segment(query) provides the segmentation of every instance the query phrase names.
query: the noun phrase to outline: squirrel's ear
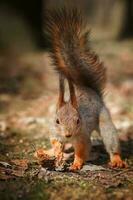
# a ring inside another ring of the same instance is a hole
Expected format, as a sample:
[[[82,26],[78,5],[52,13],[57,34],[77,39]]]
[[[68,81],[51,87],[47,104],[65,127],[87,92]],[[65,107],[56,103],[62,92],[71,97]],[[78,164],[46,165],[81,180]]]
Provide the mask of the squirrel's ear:
[[[64,101],[64,78],[60,73],[59,78],[59,96],[57,105],[57,109],[58,109],[63,106],[65,102]]]
[[[71,103],[74,108],[77,108],[77,102],[76,98],[75,89],[71,81],[69,80],[68,79],[69,87],[70,95],[70,99]]]

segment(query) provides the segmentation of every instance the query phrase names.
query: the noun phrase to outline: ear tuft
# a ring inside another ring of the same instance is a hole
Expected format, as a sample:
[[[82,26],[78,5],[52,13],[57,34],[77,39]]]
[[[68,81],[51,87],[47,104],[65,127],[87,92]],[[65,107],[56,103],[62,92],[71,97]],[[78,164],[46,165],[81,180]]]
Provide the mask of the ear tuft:
[[[76,109],[77,109],[77,101],[75,91],[75,89],[72,82],[69,80],[68,81],[69,85],[70,97],[70,101],[72,106]]]
[[[62,107],[64,104],[65,103],[64,98],[65,89],[64,86],[64,79],[63,75],[60,74],[59,77],[59,96],[57,105],[57,109]]]

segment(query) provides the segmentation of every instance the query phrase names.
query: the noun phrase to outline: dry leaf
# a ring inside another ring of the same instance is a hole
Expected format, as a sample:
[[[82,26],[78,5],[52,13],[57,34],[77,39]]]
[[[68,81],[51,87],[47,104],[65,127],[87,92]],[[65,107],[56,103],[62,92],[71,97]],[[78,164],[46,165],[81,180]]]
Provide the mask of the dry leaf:
[[[29,161],[26,159],[14,159],[16,160],[12,160],[11,162],[18,166],[22,167],[27,168],[28,166]]]
[[[20,169],[18,170],[14,170],[12,171],[12,175],[19,177],[24,177],[25,173],[25,170]]]
[[[14,178],[14,176],[12,176],[12,169],[7,168],[3,167],[0,167],[0,180],[6,180]]]
[[[0,165],[1,165],[7,168],[9,167],[10,169],[12,167],[9,163],[1,161],[0,160]]]
[[[50,160],[50,156],[46,153],[47,151],[41,148],[41,149],[36,150],[35,154],[34,152],[34,157],[35,157],[40,160],[42,161],[45,160]]]

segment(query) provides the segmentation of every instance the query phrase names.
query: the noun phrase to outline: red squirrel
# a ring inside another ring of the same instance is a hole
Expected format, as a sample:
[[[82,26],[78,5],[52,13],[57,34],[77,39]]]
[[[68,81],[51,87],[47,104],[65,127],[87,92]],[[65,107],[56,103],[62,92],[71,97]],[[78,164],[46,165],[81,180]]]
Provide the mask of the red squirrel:
[[[89,33],[88,27],[81,13],[78,9],[72,9],[62,8],[64,9],[51,10],[46,13],[46,33],[48,34],[51,44],[50,53],[55,69],[59,74],[59,95],[54,123],[54,130],[52,134],[51,141],[55,156],[57,160],[63,160],[63,150],[65,142],[70,142],[74,148],[74,161],[69,168],[71,170],[75,170],[80,169],[89,158],[91,143],[90,137],[93,130],[97,131],[101,136],[106,149],[110,157],[110,165],[113,167],[126,167],[126,163],[121,159],[120,152],[120,148],[117,131],[112,121],[109,111],[106,106],[103,97],[106,81],[106,69],[103,63],[99,59],[97,55],[91,50],[88,39]],[[65,87],[63,82],[65,78],[68,82],[70,94],[70,99],[66,102],[64,98]]]

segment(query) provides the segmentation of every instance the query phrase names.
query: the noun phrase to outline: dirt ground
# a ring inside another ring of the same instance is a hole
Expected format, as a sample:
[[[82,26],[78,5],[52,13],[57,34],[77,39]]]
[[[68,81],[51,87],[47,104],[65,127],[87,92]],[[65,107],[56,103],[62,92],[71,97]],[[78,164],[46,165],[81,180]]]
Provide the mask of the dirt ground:
[[[128,168],[124,169],[112,169],[107,165],[109,157],[105,151],[100,139],[95,133],[92,138],[93,144],[92,153],[94,154],[91,161],[85,164],[83,169],[74,173],[66,170],[61,172],[53,169],[53,160],[45,162],[39,162],[33,155],[36,150],[42,148],[50,148],[49,135],[52,130],[51,125],[51,121],[54,115],[57,93],[57,77],[50,66],[49,58],[47,53],[37,52],[17,56],[11,53],[4,55],[0,58],[4,71],[4,66],[9,66],[9,73],[11,69],[10,66],[17,66],[13,72],[7,84],[6,76],[3,88],[7,88],[6,93],[1,90],[0,99],[0,107],[1,111],[0,116],[0,199],[4,200],[29,199],[42,200],[49,199],[66,200],[70,199],[75,200],[86,199],[93,200],[97,199],[102,200],[132,200],[133,198],[133,109],[133,40],[122,42],[114,41],[107,39],[102,42],[98,39],[93,41],[94,49],[98,52],[108,69],[108,80],[105,98],[106,103],[112,115],[113,120],[118,130],[121,143],[123,159],[128,163]],[[17,81],[12,83],[15,77],[20,77],[14,81]],[[21,80],[23,76],[26,77],[22,82]]]

